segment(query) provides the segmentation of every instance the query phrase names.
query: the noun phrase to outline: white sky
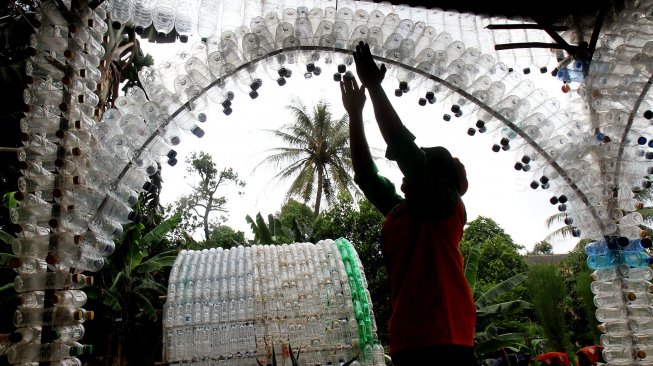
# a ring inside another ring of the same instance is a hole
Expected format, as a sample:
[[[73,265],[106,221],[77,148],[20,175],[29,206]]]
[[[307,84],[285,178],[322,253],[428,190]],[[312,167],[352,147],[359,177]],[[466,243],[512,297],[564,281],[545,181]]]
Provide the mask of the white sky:
[[[272,167],[253,170],[266,156],[265,149],[284,145],[262,130],[276,128],[293,120],[286,108],[292,99],[300,98],[309,109],[323,98],[330,104],[333,116],[339,119],[345,112],[341,102],[339,86],[332,78],[333,70],[324,70],[321,76],[306,80],[296,68],[285,86],[280,87],[271,79],[264,79],[257,99],[251,100],[247,94],[237,92],[233,104],[233,112],[229,117],[222,114],[220,105],[209,105],[206,112],[210,119],[201,126],[207,133],[201,140],[190,134],[184,135],[181,144],[176,147],[179,163],[174,167],[164,166],[163,173],[164,184],[161,196],[163,204],[173,202],[178,196],[190,192],[189,182],[185,178],[185,159],[194,151],[205,151],[212,155],[218,169],[231,166],[247,184],[243,196],[236,196],[232,190],[226,189],[222,192],[228,199],[229,220],[226,225],[244,232],[247,239],[253,236],[244,216],[249,215],[253,217],[259,212],[265,217],[278,211],[284,200],[288,182],[269,182],[276,172]],[[479,216],[489,217],[497,222],[514,241],[529,250],[555,228],[546,228],[545,219],[557,212],[557,208],[548,202],[553,192],[540,189],[534,190],[529,187],[532,178],[530,174],[514,170],[516,155],[514,150],[496,153],[491,150],[492,143],[499,141],[489,133],[467,136],[468,119],[454,117],[448,123],[442,120],[443,106],[439,104],[419,106],[417,93],[409,93],[400,98],[393,96],[397,81],[391,75],[385,81],[384,86],[393,104],[404,123],[416,137],[418,146],[445,146],[466,165],[470,186],[464,198],[470,222]],[[370,146],[385,150],[385,146],[375,122],[371,105],[368,99],[365,109],[366,130]],[[169,60],[175,55],[171,44],[149,44],[144,40],[141,47],[155,58],[155,67],[161,62]],[[391,179],[399,188],[401,175],[396,165],[379,162],[380,173]],[[552,243],[555,253],[567,253],[578,242],[575,238]],[[552,95],[562,97],[560,82],[552,81]],[[542,80],[551,80],[550,74],[545,74]]]

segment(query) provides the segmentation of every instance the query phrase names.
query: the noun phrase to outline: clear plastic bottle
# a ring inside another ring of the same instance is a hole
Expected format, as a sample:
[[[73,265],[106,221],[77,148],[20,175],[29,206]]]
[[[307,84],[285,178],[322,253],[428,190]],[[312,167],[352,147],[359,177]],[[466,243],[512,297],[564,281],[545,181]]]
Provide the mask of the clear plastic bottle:
[[[30,292],[25,292],[17,294],[16,298],[16,302],[18,307],[42,307],[44,303],[44,298],[45,296],[43,291],[28,291]]]
[[[71,323],[81,323],[87,320],[92,320],[94,317],[94,313],[81,308],[67,307],[54,307],[50,308],[27,308],[17,309],[14,314],[14,325],[17,327],[61,325],[65,325]]]
[[[57,272],[41,272],[27,275],[17,275],[14,281],[14,287],[17,292],[37,291],[49,289],[64,289],[82,285],[86,283],[87,279],[92,277],[79,274],[72,274],[66,271],[59,271]]]
[[[82,323],[76,323],[72,324],[69,324],[52,327],[54,341],[65,343],[73,341],[78,341],[83,337],[85,333],[85,329]]]
[[[13,346],[8,349],[6,353],[8,360],[11,364],[16,364],[20,362],[38,362],[57,361],[76,356],[77,356],[83,353],[83,348],[76,346],[70,346],[60,343],[50,343],[48,344],[28,344],[17,346]]]
[[[16,238],[12,244],[12,250],[16,256],[35,255],[43,255],[53,251],[65,251],[73,248],[79,245],[79,236],[68,232],[58,233],[40,236],[35,236],[27,238]]]
[[[40,339],[42,330],[41,327],[35,326],[29,327],[23,327],[17,328],[14,332],[10,334],[9,338],[10,342],[14,345],[21,345],[29,343],[35,343]]]
[[[152,21],[155,28],[158,31],[160,36],[170,33],[174,27],[177,10],[177,0],[156,0],[152,14]]]
[[[592,255],[588,256],[587,261],[588,267],[595,270],[602,268],[613,267],[621,264],[625,264],[631,267],[642,267],[647,266],[652,262],[648,254],[644,252],[627,252],[611,250],[604,255]]]
[[[80,308],[85,304],[87,300],[87,296],[85,292],[81,290],[65,290],[56,292],[50,299],[51,303],[57,306],[69,306],[73,307]]]

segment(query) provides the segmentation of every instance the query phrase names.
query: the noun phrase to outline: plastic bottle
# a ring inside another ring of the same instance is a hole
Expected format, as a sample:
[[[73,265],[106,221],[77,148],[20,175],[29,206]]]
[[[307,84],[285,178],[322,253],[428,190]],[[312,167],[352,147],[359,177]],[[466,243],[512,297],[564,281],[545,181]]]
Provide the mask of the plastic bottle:
[[[69,324],[58,326],[53,327],[53,332],[52,336],[55,341],[64,343],[72,341],[78,341],[83,337],[85,333],[85,329],[82,323],[74,323],[73,324]]]
[[[71,323],[81,323],[87,320],[92,320],[94,316],[93,311],[88,311],[82,308],[66,307],[54,307],[52,308],[25,308],[17,309],[14,314],[14,325],[17,327],[38,326],[65,325]]]
[[[159,33],[160,37],[171,32],[174,27],[177,10],[177,0],[156,0],[154,6],[152,14],[152,22],[155,28]],[[213,16],[217,16],[214,13]]]
[[[65,271],[60,271],[56,272],[41,272],[27,275],[17,275],[14,281],[14,287],[17,292],[36,291],[50,289],[61,289],[74,287],[74,284],[82,285],[87,280],[87,276],[79,274],[74,275]]]
[[[55,306],[69,306],[73,307],[80,308],[85,304],[87,300],[87,296],[85,292],[81,290],[65,290],[56,292],[50,299],[51,303]]]
[[[625,264],[631,267],[642,267],[650,264],[651,260],[648,254],[644,252],[627,252],[610,250],[604,255],[592,255],[588,256],[587,261],[588,267],[592,269],[597,269],[611,267],[621,264]]]
[[[28,344],[11,347],[6,352],[8,360],[11,364],[16,364],[20,362],[38,362],[57,361],[83,354],[83,348],[76,346],[70,346],[60,343],[50,343],[48,344]]]

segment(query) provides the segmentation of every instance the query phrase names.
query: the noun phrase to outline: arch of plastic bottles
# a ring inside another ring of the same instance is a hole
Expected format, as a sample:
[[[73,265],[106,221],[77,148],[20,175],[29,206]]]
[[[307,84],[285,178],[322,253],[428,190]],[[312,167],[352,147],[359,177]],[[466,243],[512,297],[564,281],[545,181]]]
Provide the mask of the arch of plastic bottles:
[[[653,143],[648,140],[652,118],[649,91],[653,69],[653,1],[626,2],[625,10],[608,14],[591,61],[569,58],[559,65],[558,77],[568,82],[573,91],[557,99],[520,75],[532,70],[545,72],[553,56],[547,49],[531,48],[494,51],[494,44],[549,41],[544,30],[498,27],[518,20],[362,1],[325,1],[110,0],[95,8],[70,9],[70,3],[46,0],[38,10],[40,26],[32,37],[33,55],[25,67],[31,81],[23,96],[30,109],[20,123],[26,138],[18,153],[23,175],[17,182],[21,200],[10,216],[21,229],[12,248],[17,257],[15,284],[21,303],[13,317],[17,329],[7,353],[10,363],[82,365],[77,356],[92,349],[79,343],[84,333],[82,322],[94,316],[82,308],[87,298],[79,289],[93,280],[80,272],[100,270],[122,232],[122,224],[140,219],[131,209],[140,192],[154,189],[148,177],[156,171],[156,162],[176,163],[174,146],[187,136],[203,137],[204,107],[218,102],[227,117],[238,93],[257,98],[257,90],[270,82],[276,88],[295,73],[307,78],[318,77],[329,67],[338,81],[351,65],[350,49],[361,40],[369,42],[377,59],[388,64],[399,86],[395,94],[417,95],[420,106],[438,102],[451,106],[452,116],[469,120],[468,134],[488,133],[497,141],[492,150],[514,152],[515,168],[532,177],[531,188],[551,190],[551,201],[573,227],[574,236],[597,240],[588,246],[588,265],[595,270],[593,288],[606,359],[613,365],[648,362],[651,340],[649,241],[635,194],[649,188]],[[276,336],[304,334],[276,316],[280,310],[310,319],[300,323],[313,348],[311,360],[344,359],[374,343],[374,321],[357,257],[346,239],[334,242],[180,253],[171,276],[166,315],[165,361],[189,363],[229,355],[233,360],[258,358]],[[98,98],[95,91],[105,60],[103,37],[109,25],[122,26],[128,22],[142,29],[152,24],[161,34],[175,29],[185,42],[191,34],[202,38],[159,68],[143,68],[139,74],[142,88],[132,87],[101,115],[96,109]],[[212,283],[220,305],[212,308],[199,301],[209,294],[202,283]],[[189,341],[203,346],[207,353],[186,354],[178,345]],[[343,296],[336,308],[314,299],[323,298],[323,291]],[[560,37],[572,43],[590,36],[565,30]],[[252,316],[268,324],[263,335],[250,321]],[[230,335],[228,339],[208,336],[213,327]],[[324,319],[333,323],[325,335],[317,326]],[[374,364],[374,356],[360,361]]]

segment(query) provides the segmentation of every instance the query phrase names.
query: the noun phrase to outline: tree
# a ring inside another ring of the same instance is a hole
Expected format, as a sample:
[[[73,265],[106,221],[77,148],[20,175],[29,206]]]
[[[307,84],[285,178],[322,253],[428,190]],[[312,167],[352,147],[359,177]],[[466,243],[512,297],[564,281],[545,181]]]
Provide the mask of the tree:
[[[236,231],[229,226],[225,225],[219,225],[213,227],[208,240],[205,243],[207,248],[214,247],[220,247],[224,249],[229,249],[236,246],[248,244],[243,231]]]
[[[305,203],[314,198],[315,202],[313,208],[315,218],[319,214],[323,194],[329,204],[334,201],[338,192],[358,192],[350,173],[352,169],[349,144],[348,118],[346,114],[338,120],[334,120],[329,110],[329,105],[323,101],[314,107],[311,115],[299,100],[287,107],[294,116],[294,121],[275,130],[267,130],[287,145],[267,150],[271,153],[257,167],[263,164],[271,164],[281,170],[272,179],[284,180],[295,177],[287,193],[287,199],[295,196],[301,198]]]
[[[238,174],[234,172],[232,168],[225,168],[219,172],[212,158],[207,152],[194,152],[185,160],[189,165],[186,170],[191,176],[198,175],[200,180],[192,186],[191,193],[180,197],[174,204],[169,206],[169,211],[173,211],[182,218],[182,223],[175,234],[179,237],[183,232],[192,233],[197,229],[201,227],[203,231],[205,240],[210,240],[212,226],[219,226],[219,220],[211,220],[215,212],[227,213],[228,211],[225,207],[227,203],[226,197],[218,195],[218,190],[230,185],[240,188],[245,187],[245,182],[238,178]],[[221,220],[226,220],[223,216]]]
[[[517,274],[527,270],[527,263],[519,251],[524,247],[514,243],[511,237],[495,222],[491,219],[480,216],[467,224],[460,246],[461,252],[466,259],[468,257],[472,247],[482,243],[480,251],[481,255],[478,273],[478,282],[482,291]]]
[[[534,245],[533,250],[527,253],[527,254],[532,255],[549,255],[553,254],[553,248],[551,244],[547,241],[540,241]]]

